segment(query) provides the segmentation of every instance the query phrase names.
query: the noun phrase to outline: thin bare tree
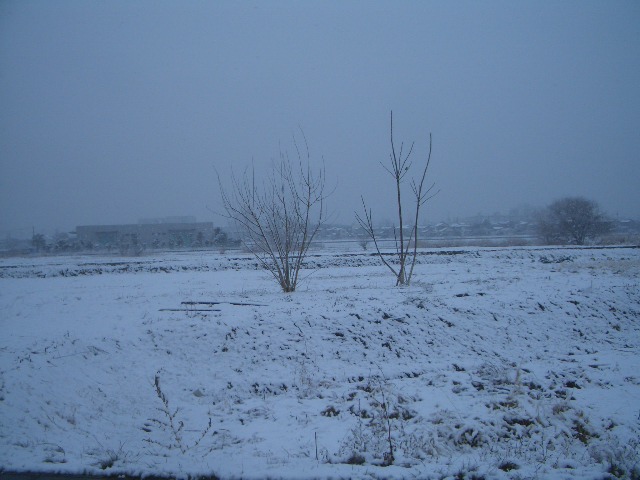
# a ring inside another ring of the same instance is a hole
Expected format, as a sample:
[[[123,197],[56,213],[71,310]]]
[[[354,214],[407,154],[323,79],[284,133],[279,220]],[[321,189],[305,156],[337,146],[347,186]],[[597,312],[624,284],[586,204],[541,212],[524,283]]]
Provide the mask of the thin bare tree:
[[[218,178],[223,204],[228,217],[239,227],[245,247],[253,254],[263,267],[271,273],[284,292],[294,292],[300,279],[300,270],[313,240],[319,229],[326,220],[325,170],[323,165],[316,172],[312,171],[310,154],[307,140],[301,129],[301,134],[304,142],[302,151],[294,135],[296,158],[293,163],[287,152],[281,150],[279,161],[273,164],[268,178],[261,182],[256,183],[255,170],[246,171],[240,179],[232,174],[232,184],[230,192],[225,189],[218,173]]]
[[[438,192],[432,193],[435,185],[425,186],[432,150],[432,137],[429,133],[429,152],[419,182],[412,178],[410,183],[413,199],[415,203],[412,219],[413,223],[408,232],[405,232],[405,219],[403,210],[402,189],[403,180],[410,170],[412,165],[411,157],[415,142],[412,143],[407,153],[403,155],[404,143],[401,143],[399,151],[397,154],[393,134],[393,114],[391,111],[390,130],[391,151],[389,167],[381,162],[382,167],[392,176],[395,186],[399,229],[394,228],[395,252],[395,261],[389,261],[381,251],[378,238],[375,231],[372,212],[362,197],[364,218],[356,213],[357,220],[373,242],[378,256],[394,275],[396,279],[396,286],[406,285],[410,284],[417,256],[418,238],[418,224],[420,208]]]

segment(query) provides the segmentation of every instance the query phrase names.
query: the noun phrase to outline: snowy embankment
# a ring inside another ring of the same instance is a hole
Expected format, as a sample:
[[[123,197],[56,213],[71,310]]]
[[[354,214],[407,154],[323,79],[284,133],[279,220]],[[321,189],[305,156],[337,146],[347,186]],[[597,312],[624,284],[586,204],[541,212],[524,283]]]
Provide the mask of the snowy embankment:
[[[640,394],[640,249],[506,249],[436,252],[421,257],[411,288],[393,288],[393,277],[370,256],[330,254],[310,257],[311,274],[295,294],[279,294],[275,282],[248,257],[195,254],[168,255],[134,260],[84,257],[0,261],[0,469],[142,475],[214,475],[227,478],[446,478],[595,478],[627,474],[639,468]]]

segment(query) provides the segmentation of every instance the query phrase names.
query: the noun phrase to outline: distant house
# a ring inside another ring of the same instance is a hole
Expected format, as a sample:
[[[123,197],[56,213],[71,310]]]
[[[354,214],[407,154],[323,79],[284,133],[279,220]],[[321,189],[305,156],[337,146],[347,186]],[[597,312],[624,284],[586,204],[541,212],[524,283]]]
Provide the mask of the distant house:
[[[214,229],[213,222],[179,222],[180,218],[170,218],[168,222],[149,220],[144,220],[145,223],[116,225],[98,225],[76,226],[77,239],[81,244],[99,247],[143,246],[155,248],[168,247],[189,247],[201,245],[213,238],[220,229]]]

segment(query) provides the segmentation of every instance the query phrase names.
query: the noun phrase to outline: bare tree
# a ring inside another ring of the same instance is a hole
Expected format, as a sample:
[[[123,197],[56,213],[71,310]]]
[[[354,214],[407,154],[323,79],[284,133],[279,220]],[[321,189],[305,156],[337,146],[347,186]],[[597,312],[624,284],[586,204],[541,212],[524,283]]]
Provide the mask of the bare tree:
[[[393,135],[393,115],[391,111],[390,124],[390,138],[391,144],[390,165],[388,166],[381,162],[382,167],[392,176],[395,185],[397,209],[399,228],[394,230],[395,250],[396,262],[389,262],[381,251],[375,231],[372,212],[367,206],[363,197],[362,201],[364,213],[364,218],[356,213],[356,217],[359,223],[373,241],[378,255],[382,261],[396,277],[396,286],[409,285],[411,280],[417,256],[418,236],[418,223],[420,208],[438,192],[432,193],[435,184],[425,187],[426,178],[431,159],[432,147],[432,136],[429,134],[429,152],[419,182],[412,178],[410,183],[414,202],[413,223],[408,232],[405,232],[405,219],[403,210],[402,191],[402,185],[404,178],[410,170],[412,165],[410,158],[413,151],[414,144],[413,141],[407,153],[403,157],[404,143],[401,144],[397,155]]]
[[[42,234],[35,234],[34,232],[31,242],[33,246],[36,250],[38,252],[45,250],[46,246],[46,240],[44,235]]]
[[[547,245],[557,245],[563,243],[562,235],[549,208],[545,208],[537,212],[534,217],[537,233],[540,239]]]
[[[566,197],[552,203],[538,218],[538,231],[545,241],[552,243],[570,243],[578,245],[583,245],[587,239],[607,232],[611,229],[610,224],[600,210],[596,202],[580,197]]]
[[[265,180],[256,184],[255,169],[251,169],[251,175],[246,171],[240,179],[232,175],[231,193],[225,190],[218,174],[218,179],[222,196],[223,204],[229,218],[233,220],[239,228],[245,247],[257,258],[261,265],[273,275],[284,292],[294,292],[297,286],[303,261],[316,234],[326,219],[325,171],[323,165],[315,174],[312,170],[308,144],[303,131],[304,151],[300,148],[294,135],[296,155],[295,165],[291,160],[287,152],[281,150],[279,161],[273,164],[270,176]]]

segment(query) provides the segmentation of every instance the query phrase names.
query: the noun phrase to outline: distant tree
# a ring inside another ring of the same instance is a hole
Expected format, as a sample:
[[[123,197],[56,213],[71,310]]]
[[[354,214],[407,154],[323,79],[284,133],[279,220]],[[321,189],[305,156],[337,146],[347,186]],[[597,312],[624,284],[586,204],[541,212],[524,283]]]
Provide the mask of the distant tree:
[[[39,252],[44,250],[46,246],[46,242],[45,237],[43,234],[34,234],[32,237],[31,243],[38,253]]]
[[[202,247],[204,244],[204,235],[202,231],[198,231],[196,238],[195,244],[194,245],[198,247]]]
[[[563,243],[559,229],[549,208],[545,208],[535,214],[536,230],[538,235],[545,245],[554,245]]]
[[[395,188],[397,213],[399,226],[397,230],[394,225],[395,251],[396,261],[390,263],[381,252],[376,234],[371,210],[362,198],[364,217],[359,216],[356,212],[357,221],[374,243],[377,253],[383,263],[392,273],[396,279],[396,286],[409,285],[411,280],[417,256],[418,234],[418,223],[420,208],[433,196],[432,191],[435,184],[426,187],[425,183],[428,169],[430,164],[432,148],[432,142],[431,133],[429,137],[429,150],[419,182],[412,179],[410,184],[415,204],[411,219],[407,220],[403,209],[402,192],[402,182],[412,166],[410,159],[414,144],[412,143],[407,154],[403,156],[403,142],[397,154],[393,136],[393,115],[391,111],[390,132],[391,151],[389,166],[382,164],[383,168],[392,176]],[[411,225],[410,230],[405,233],[405,222]]]
[[[72,246],[72,242],[71,242],[68,234],[64,232],[60,232],[55,234],[53,240],[53,245],[54,251],[61,252],[69,251]]]
[[[218,247],[226,247],[229,242],[228,234],[218,227],[217,226],[214,230],[213,235],[213,244]]]
[[[325,170],[321,167],[315,174],[312,170],[310,154],[306,139],[303,132],[304,150],[300,149],[294,136],[294,143],[297,155],[296,161],[292,162],[287,152],[281,151],[279,162],[273,164],[270,176],[262,182],[256,184],[254,170],[250,177],[246,171],[242,178],[232,177],[233,186],[231,191],[226,191],[218,174],[218,178],[224,207],[229,218],[233,220],[239,228],[244,245],[256,258],[262,266],[272,274],[284,292],[292,292],[296,290],[303,261],[316,234],[326,218]]]
[[[582,197],[566,197],[551,203],[538,217],[537,226],[538,232],[545,242],[552,244],[557,243],[584,245],[586,240],[608,232],[611,228],[611,224],[601,212],[597,203]]]

